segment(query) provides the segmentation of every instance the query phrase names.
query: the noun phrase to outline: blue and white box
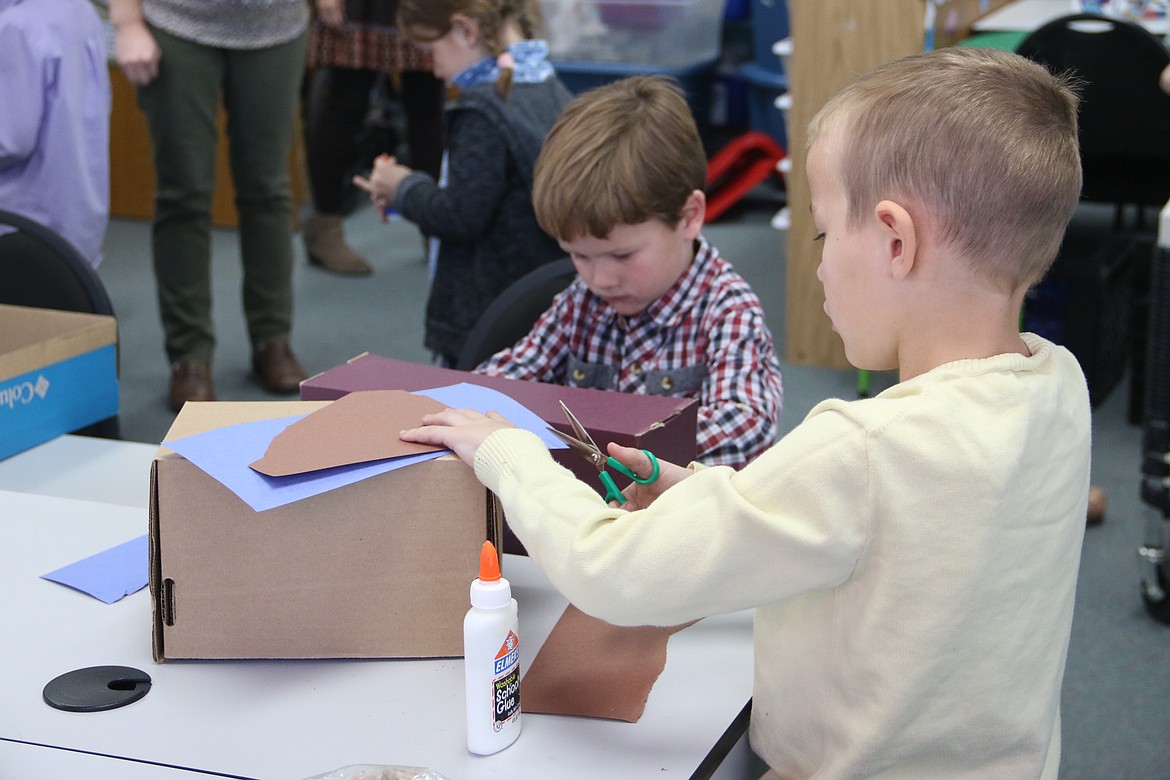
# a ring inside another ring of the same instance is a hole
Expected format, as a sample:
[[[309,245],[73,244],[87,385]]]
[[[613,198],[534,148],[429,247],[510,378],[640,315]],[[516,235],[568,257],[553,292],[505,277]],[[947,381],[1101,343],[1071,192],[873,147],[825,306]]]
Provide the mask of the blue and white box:
[[[110,316],[0,304],[0,460],[56,437],[118,415],[116,320]]]

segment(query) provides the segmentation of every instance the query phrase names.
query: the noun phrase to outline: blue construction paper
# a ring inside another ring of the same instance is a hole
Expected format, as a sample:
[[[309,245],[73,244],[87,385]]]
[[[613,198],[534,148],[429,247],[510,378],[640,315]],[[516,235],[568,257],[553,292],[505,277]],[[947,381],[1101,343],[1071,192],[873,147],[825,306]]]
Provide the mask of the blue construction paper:
[[[41,578],[65,585],[88,594],[108,604],[112,604],[120,599],[145,587],[148,581],[148,538],[144,535],[44,575]]]
[[[449,386],[417,391],[413,394],[426,396],[455,409],[464,408],[474,409],[485,414],[489,411],[496,411],[514,425],[534,433],[551,449],[562,449],[566,447],[563,441],[547,430],[547,423],[529,409],[505,394],[489,388],[468,383],[461,383]]]
[[[250,464],[263,457],[273,439],[286,428],[307,415],[285,417],[237,424],[164,443],[225,486],[256,511],[263,511],[316,495],[390,471],[439,457],[450,452],[445,450],[341,466],[281,477],[270,477],[251,469]],[[502,393],[469,383],[416,392],[455,408],[472,408],[484,412],[495,410],[518,426],[534,432],[551,448],[563,448],[565,444],[545,430],[545,422],[525,407]]]
[[[281,477],[270,477],[251,469],[250,464],[263,457],[273,439],[287,427],[307,415],[298,415],[237,424],[164,443],[168,447],[181,455],[225,486],[256,511],[263,511],[316,495],[399,468],[439,457],[449,452],[444,450],[337,467]]]

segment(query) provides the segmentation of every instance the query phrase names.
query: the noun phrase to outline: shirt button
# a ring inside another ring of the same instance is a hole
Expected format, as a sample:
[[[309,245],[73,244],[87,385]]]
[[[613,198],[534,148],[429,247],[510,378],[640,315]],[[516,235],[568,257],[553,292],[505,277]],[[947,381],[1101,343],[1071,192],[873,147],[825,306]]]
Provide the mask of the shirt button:
[[[572,372],[571,376],[574,381],[579,382],[584,381],[586,374],[584,370],[580,368],[575,368]]]
[[[635,362],[630,368],[631,373],[635,376],[641,376],[643,369],[641,365]]]
[[[674,383],[672,378],[668,376],[664,376],[661,381],[661,386],[663,390],[670,391],[674,387]]]

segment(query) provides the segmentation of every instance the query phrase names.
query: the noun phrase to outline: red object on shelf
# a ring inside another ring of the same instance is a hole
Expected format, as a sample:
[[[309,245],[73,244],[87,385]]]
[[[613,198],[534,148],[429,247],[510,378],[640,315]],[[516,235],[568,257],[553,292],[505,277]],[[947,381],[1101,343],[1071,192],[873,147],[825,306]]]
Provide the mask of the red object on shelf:
[[[708,163],[707,186],[707,206],[705,222],[713,222],[753,188],[772,175],[784,180],[776,166],[787,153],[767,134],[755,130],[738,136],[712,156]]]

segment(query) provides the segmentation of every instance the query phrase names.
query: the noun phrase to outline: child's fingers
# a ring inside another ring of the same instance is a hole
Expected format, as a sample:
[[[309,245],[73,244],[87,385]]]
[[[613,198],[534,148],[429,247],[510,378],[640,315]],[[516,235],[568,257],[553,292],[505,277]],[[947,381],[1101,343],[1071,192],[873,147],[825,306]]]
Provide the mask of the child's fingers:
[[[424,426],[422,427],[407,429],[400,431],[399,436],[400,440],[409,442],[439,446],[445,446],[443,439],[445,428],[437,426]]]
[[[400,439],[407,441],[445,446],[446,438],[453,428],[462,423],[467,423],[473,419],[470,415],[479,414],[470,410],[458,410],[447,408],[440,412],[424,415],[419,427],[404,430],[400,432]]]
[[[424,415],[423,420],[424,425],[433,426],[454,426],[484,420],[487,416],[473,409],[461,409],[447,408],[442,411]]]
[[[457,456],[470,465],[474,465],[476,452],[485,439],[497,430],[507,427],[507,423],[497,415],[493,417],[468,409],[448,409],[423,416],[421,427],[401,431],[399,435],[402,440],[441,446],[453,450]]]
[[[367,179],[359,175],[354,175],[352,178],[352,183],[360,189],[368,193],[373,193],[372,183]]]
[[[390,155],[384,153],[375,158],[373,165],[374,172],[375,171],[398,164],[396,158]]]
[[[629,469],[640,478],[647,478],[654,472],[654,465],[650,458],[640,449],[622,446],[611,442],[608,447],[609,454]]]

